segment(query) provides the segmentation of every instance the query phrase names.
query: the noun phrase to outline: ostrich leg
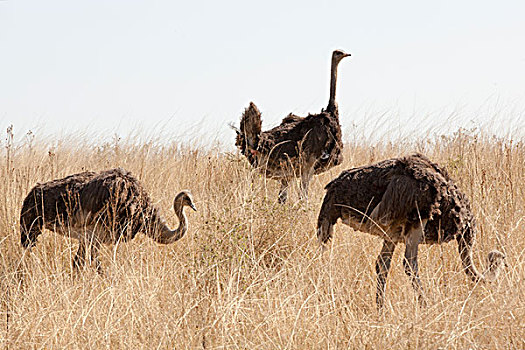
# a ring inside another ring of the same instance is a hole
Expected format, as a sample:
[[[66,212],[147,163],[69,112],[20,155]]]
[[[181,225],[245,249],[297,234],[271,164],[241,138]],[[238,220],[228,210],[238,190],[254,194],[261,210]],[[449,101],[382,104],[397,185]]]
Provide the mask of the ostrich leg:
[[[309,184],[313,176],[314,170],[313,162],[312,161],[312,165],[303,170],[301,174],[301,191],[300,198],[304,200],[308,200],[308,194]]]
[[[376,301],[378,309],[381,310],[384,304],[384,292],[385,294],[387,276],[389,271],[392,258],[396,245],[396,244],[390,241],[385,240],[381,251],[377,259],[376,264],[377,282]]]
[[[406,240],[406,246],[404,264],[405,273],[411,278],[412,285],[417,294],[418,300],[423,307],[426,304],[423,295],[423,291],[418,271],[418,264],[417,260],[418,252],[418,245],[422,242],[424,235],[424,229],[427,220],[423,220],[420,225],[414,228],[410,229],[407,235]]]
[[[89,262],[92,263],[94,262],[98,273],[103,273],[100,261],[98,257],[98,251],[100,244],[97,239],[91,234],[87,237],[79,240],[79,247],[77,252],[73,260],[73,266],[75,270],[81,270],[85,264],[87,258],[89,258]],[[89,257],[87,255],[89,249]]]
[[[99,274],[103,274],[103,271],[101,263],[98,256],[100,244],[95,238],[90,244],[91,251],[90,258],[90,262],[95,264],[96,269]]]
[[[281,180],[281,187],[279,191],[278,197],[278,201],[281,205],[282,204],[286,203],[288,195],[288,190],[289,184],[288,179],[285,179],[285,178]]]
[[[77,252],[74,258],[73,259],[73,268],[76,270],[81,270],[85,263],[86,253],[86,245],[84,241],[83,240],[79,240],[79,247]]]

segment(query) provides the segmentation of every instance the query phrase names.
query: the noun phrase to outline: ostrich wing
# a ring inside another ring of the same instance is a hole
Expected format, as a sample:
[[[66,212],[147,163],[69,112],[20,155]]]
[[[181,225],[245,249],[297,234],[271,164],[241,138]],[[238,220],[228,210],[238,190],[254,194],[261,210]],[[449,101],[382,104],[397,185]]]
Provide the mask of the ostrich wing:
[[[152,207],[148,196],[140,183],[128,173],[118,168],[102,173],[84,185],[80,193],[80,200],[81,210],[90,216],[92,223],[103,226],[106,231],[120,235],[123,240],[132,239],[138,231],[142,229],[149,219],[149,215]]]
[[[407,220],[412,221],[417,221],[421,218],[428,218],[428,210],[426,210],[425,202],[427,202],[424,198],[428,193],[428,188],[422,183],[408,176],[401,175],[392,177],[379,203],[375,208],[370,216],[370,219],[384,226],[388,226],[393,225],[398,222],[403,222]]]
[[[326,151],[330,142],[329,121],[328,114],[323,113],[319,115],[310,115],[305,118],[292,115],[287,116],[280,125],[262,133],[258,149],[259,152],[268,157],[268,167],[277,166],[283,162],[295,164],[304,159],[320,159]]]

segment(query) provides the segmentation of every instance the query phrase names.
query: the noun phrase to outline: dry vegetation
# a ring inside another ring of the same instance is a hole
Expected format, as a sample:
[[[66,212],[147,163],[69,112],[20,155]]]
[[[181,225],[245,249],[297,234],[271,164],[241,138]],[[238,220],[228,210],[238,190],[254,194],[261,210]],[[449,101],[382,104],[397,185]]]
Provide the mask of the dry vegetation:
[[[338,348],[523,349],[525,345],[525,143],[485,136],[481,133],[460,131],[447,137],[391,144],[346,143],[344,164],[313,179],[309,204],[297,202],[297,190],[292,191],[289,205],[277,205],[276,200],[279,184],[255,173],[242,156],[215,148],[194,149],[174,144],[112,140],[96,146],[80,139],[47,144],[30,134],[14,143],[10,131],[3,142],[0,172],[0,345],[5,348],[231,348],[270,349],[293,348],[316,349]],[[418,308],[411,285],[402,268],[400,247],[396,252],[388,282],[384,315],[378,315],[375,305],[375,261],[381,246],[378,239],[338,224],[329,251],[320,257],[314,231],[324,185],[343,169],[418,150],[445,166],[472,200],[479,228],[474,258],[478,266],[485,266],[484,257],[491,248],[498,248],[506,254],[509,266],[496,284],[476,286],[469,282],[461,269],[456,243],[420,248],[420,269],[429,304],[425,309]],[[76,252],[77,242],[49,233],[42,234],[36,247],[17,271],[22,252],[19,242],[19,211],[23,198],[34,184],[86,169],[99,170],[118,166],[131,170],[143,183],[172,226],[176,223],[171,207],[173,196],[181,189],[191,189],[199,211],[189,213],[190,226],[187,236],[172,246],[160,246],[142,235],[127,244],[101,249],[101,258],[106,274],[98,275],[94,268],[88,268],[78,277],[71,276],[71,258]]]

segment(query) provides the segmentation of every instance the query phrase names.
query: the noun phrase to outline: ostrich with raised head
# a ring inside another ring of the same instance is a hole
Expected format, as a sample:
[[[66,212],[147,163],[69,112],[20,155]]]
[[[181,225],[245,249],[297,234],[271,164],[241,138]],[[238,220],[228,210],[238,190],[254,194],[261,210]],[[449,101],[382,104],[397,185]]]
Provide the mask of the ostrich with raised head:
[[[266,131],[261,132],[261,113],[252,101],[241,117],[240,127],[237,131],[236,145],[246,157],[252,166],[259,169],[266,177],[281,180],[281,187],[279,193],[279,202],[284,203],[287,198],[287,191],[292,178],[301,177],[301,196],[307,198],[309,183],[313,175],[321,173],[342,162],[342,152],[343,144],[336,97],[337,67],[341,60],[351,55],[337,49],[332,54],[330,88],[330,96],[327,108],[318,114],[311,114],[306,117],[301,117],[291,114],[284,118],[280,125]]]
[[[475,282],[495,279],[504,264],[504,254],[495,250],[490,252],[487,258],[488,266],[484,273],[480,273],[475,267],[472,260],[472,253],[476,231],[474,218],[468,198],[461,192],[445,170],[421,154],[415,154],[405,157],[389,159],[373,164],[344,171],[325,187],[326,192],[318,218],[317,236],[322,247],[332,237],[334,224],[340,219],[355,230],[369,233],[384,238],[383,247],[376,261],[377,283],[376,301],[379,308],[383,307],[386,281],[393,253],[398,243],[405,243],[404,270],[410,278],[419,300],[423,301],[417,261],[419,244],[440,244],[456,239],[465,274]]]
[[[30,248],[36,244],[38,236],[46,229],[79,240],[79,248],[73,260],[73,267],[78,268],[83,266],[87,257],[96,264],[97,270],[101,270],[98,254],[98,250],[101,244],[114,244],[131,240],[140,231],[162,244],[170,244],[182,238],[186,232],[188,227],[186,215],[183,210],[186,205],[196,211],[191,195],[188,191],[183,191],[175,196],[173,207],[179,220],[179,226],[173,230],[168,227],[157,209],[152,203],[141,183],[129,172],[120,168],[99,172],[84,172],[68,176],[64,178],[38,184],[30,190],[23,203],[20,216],[21,245],[25,248]]]

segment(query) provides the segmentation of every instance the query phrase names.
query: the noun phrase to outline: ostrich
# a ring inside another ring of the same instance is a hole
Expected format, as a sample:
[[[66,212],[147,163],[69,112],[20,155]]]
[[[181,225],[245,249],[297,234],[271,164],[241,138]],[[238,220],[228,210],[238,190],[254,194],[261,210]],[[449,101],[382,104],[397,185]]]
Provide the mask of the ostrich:
[[[377,282],[376,301],[379,309],[383,307],[387,275],[395,248],[398,243],[405,243],[404,271],[410,277],[420,303],[424,304],[421,283],[419,279],[417,257],[419,244],[438,244],[448,242],[455,238],[458,243],[459,252],[465,273],[475,282],[496,279],[506,257],[500,251],[493,251],[488,254],[488,269],[482,274],[473,266],[472,253],[475,236],[475,221],[467,198],[450,178],[445,170],[421,154],[415,154],[404,157],[389,159],[373,164],[344,171],[325,187],[326,192],[318,218],[317,236],[322,247],[333,235],[333,226],[339,218],[353,229],[379,236],[384,239],[383,246],[376,262]]]
[[[331,67],[330,96],[327,108],[318,114],[301,117],[291,114],[284,118],[280,125],[261,133],[261,113],[254,103],[250,102],[249,107],[245,109],[240,122],[240,128],[236,130],[236,145],[247,158],[252,166],[258,168],[267,177],[282,181],[278,199],[280,203],[286,202],[289,183],[292,178],[301,177],[301,196],[307,197],[309,183],[313,175],[321,173],[342,162],[343,158],[341,152],[343,146],[337,104],[335,100],[336,94],[337,66],[342,59],[351,55],[339,50],[335,50],[332,55]]]
[[[73,265],[77,270],[84,265],[88,250],[91,262],[95,262],[98,272],[102,271],[98,257],[99,244],[112,244],[129,241],[140,231],[162,244],[170,244],[182,238],[187,230],[187,220],[183,209],[186,205],[196,211],[190,192],[182,191],[175,197],[173,207],[179,220],[178,229],[171,230],[152,203],[141,183],[129,172],[120,168],[97,172],[82,172],[60,179],[38,184],[32,188],[24,200],[20,216],[21,244],[24,248],[30,248],[36,244],[37,238],[42,232],[44,228],[66,236],[78,239],[80,243],[77,253],[73,260]]]

